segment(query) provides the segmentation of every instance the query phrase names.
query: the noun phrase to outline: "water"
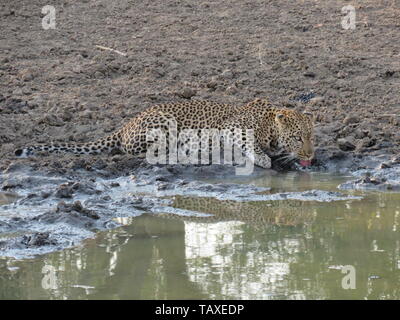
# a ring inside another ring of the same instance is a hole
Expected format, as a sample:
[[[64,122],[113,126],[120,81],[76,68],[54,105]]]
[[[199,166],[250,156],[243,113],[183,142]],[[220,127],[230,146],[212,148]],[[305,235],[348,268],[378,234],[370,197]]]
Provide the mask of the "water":
[[[83,245],[28,260],[0,259],[0,299],[400,299],[400,193],[346,192],[351,194],[364,196],[362,200],[350,200],[330,202],[272,201],[239,203],[232,201],[219,201],[212,198],[187,198],[176,195],[174,205],[180,208],[211,213],[215,216],[180,217],[170,214],[146,214],[138,217],[117,219],[125,226],[109,231],[100,233],[93,239],[86,240]],[[326,174],[289,173],[250,181],[260,186],[272,187],[271,192],[286,191],[300,191],[314,189],[337,191],[336,186],[350,178]],[[353,266],[355,271],[355,289],[344,289],[342,285],[342,266]]]

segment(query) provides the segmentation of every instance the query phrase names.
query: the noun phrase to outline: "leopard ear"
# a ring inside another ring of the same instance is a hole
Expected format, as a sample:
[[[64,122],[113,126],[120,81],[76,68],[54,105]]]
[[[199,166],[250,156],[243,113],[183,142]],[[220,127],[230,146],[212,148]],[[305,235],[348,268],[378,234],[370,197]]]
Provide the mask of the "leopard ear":
[[[315,121],[315,117],[313,113],[309,112],[305,112],[307,111],[303,112],[303,114],[304,114],[310,118],[313,122]]]

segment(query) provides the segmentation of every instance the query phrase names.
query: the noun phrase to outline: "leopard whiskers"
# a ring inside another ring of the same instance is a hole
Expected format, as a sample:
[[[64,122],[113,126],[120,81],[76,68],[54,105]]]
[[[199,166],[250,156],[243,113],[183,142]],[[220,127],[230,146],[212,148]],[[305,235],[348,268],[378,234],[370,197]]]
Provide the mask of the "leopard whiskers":
[[[285,167],[293,163],[296,159],[296,157],[291,154],[285,154],[281,156],[280,156],[274,160],[278,162],[280,167]]]

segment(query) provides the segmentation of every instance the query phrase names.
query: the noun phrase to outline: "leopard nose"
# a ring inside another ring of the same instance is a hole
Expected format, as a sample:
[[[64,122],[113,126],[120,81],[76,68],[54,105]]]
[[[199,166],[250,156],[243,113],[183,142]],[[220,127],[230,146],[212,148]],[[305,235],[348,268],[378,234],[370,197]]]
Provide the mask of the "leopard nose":
[[[314,149],[312,145],[306,145],[304,149],[304,155],[311,160],[314,156]]]
[[[314,157],[314,152],[308,152],[310,153],[306,153],[305,156],[309,159],[307,160],[312,160]]]

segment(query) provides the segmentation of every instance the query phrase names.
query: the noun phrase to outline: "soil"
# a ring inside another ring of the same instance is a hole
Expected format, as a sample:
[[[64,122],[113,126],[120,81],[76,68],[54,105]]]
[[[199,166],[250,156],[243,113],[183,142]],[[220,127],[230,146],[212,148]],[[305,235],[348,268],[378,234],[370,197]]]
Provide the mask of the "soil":
[[[167,0],[135,1],[83,0],[78,3],[64,0],[53,0],[51,4],[56,9],[56,29],[42,29],[42,7],[48,3],[36,0],[23,0],[16,2],[1,2],[0,10],[0,192],[19,195],[17,203],[1,206],[10,216],[0,223],[0,231],[11,235],[0,243],[0,251],[7,255],[22,256],[45,253],[71,246],[93,235],[95,231],[119,226],[113,219],[117,216],[133,216],[148,212],[165,211],[168,206],[161,197],[131,196],[138,190],[129,188],[152,188],[155,195],[171,192],[177,188],[187,194],[237,197],[248,192],[236,185],[202,184],[195,180],[207,170],[214,176],[232,171],[219,168],[150,167],[141,160],[125,155],[78,156],[70,155],[55,155],[25,159],[14,158],[14,150],[34,143],[55,142],[85,142],[100,138],[114,131],[138,113],[155,104],[203,99],[240,105],[258,98],[267,98],[278,107],[293,108],[313,113],[316,117],[316,157],[312,167],[304,170],[328,170],[355,171],[357,179],[341,185],[341,189],[364,189],[399,190],[400,105],[398,98],[400,83],[400,4],[390,0],[365,0],[354,3],[357,23],[355,30],[345,30],[341,24],[343,18],[342,7],[349,5],[349,1],[282,0],[278,1],[244,0],[221,1]],[[303,198],[338,200],[342,196],[313,190],[308,193],[288,195]],[[276,174],[272,171],[262,173],[258,168],[256,174]],[[135,180],[133,186],[125,181]],[[283,192],[279,197],[288,198]]]
[[[92,157],[58,156],[15,161],[13,151],[18,147],[50,141],[83,142],[102,137],[121,126],[132,116],[154,104],[192,99],[203,99],[240,104],[259,98],[267,97],[278,106],[309,111],[317,116],[317,164],[346,159],[345,166],[361,168],[365,159],[387,159],[399,152],[400,136],[399,92],[400,82],[400,4],[394,1],[366,0],[356,3],[356,30],[344,30],[341,24],[344,15],[341,11],[348,1],[228,1],[161,0],[141,1],[88,0],[77,2],[54,0],[51,4],[56,8],[56,29],[42,29],[42,1],[23,0],[0,3],[0,165],[3,169],[16,162],[28,163],[34,168],[49,168],[61,172],[71,169],[104,166],[106,172],[117,174],[138,166],[138,161],[121,156],[112,157],[112,166],[108,157]],[[101,46],[117,50],[125,55],[95,47]]]

